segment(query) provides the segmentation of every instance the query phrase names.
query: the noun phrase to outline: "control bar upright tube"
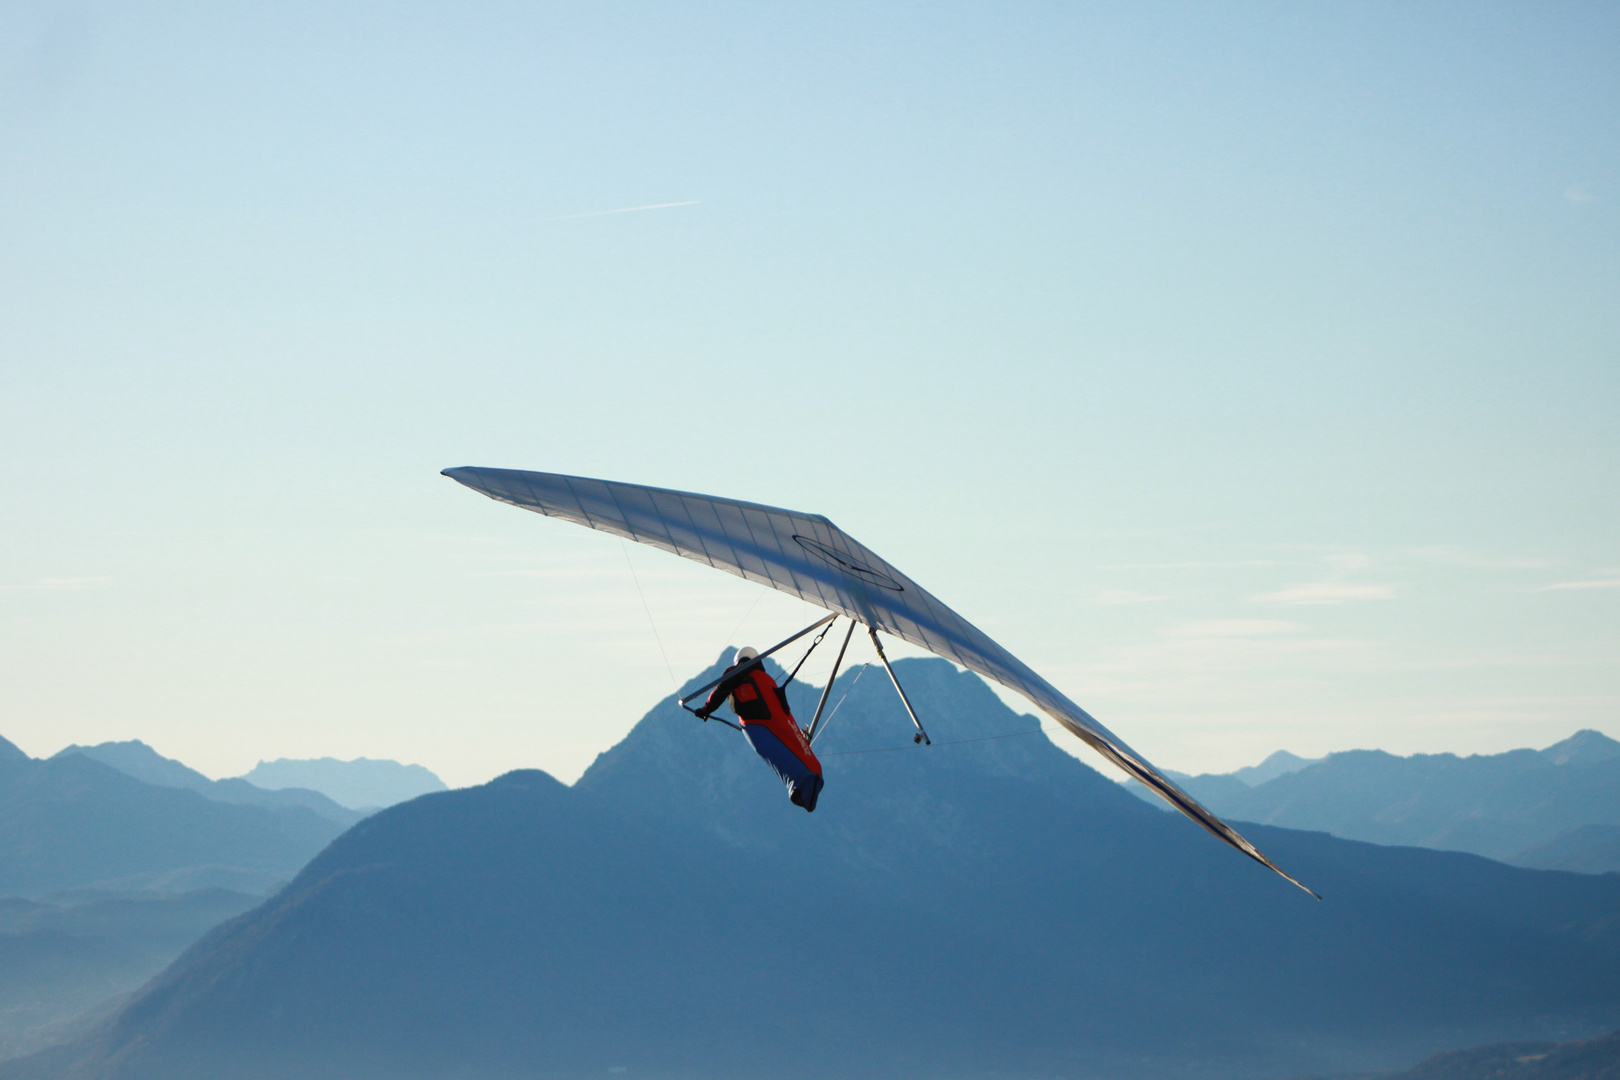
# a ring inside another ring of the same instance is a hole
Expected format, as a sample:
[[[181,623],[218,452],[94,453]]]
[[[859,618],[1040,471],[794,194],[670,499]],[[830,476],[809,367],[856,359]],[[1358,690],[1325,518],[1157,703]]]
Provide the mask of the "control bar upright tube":
[[[919,741],[926,745],[931,745],[931,741],[919,720],[906,694],[884,652],[875,628],[868,626],[868,631],[877,653],[889,675],[917,731],[914,741]]]
[[[813,744],[820,726],[822,716],[845,654],[857,624],[852,618],[849,627],[823,691],[806,734],[806,741]]]

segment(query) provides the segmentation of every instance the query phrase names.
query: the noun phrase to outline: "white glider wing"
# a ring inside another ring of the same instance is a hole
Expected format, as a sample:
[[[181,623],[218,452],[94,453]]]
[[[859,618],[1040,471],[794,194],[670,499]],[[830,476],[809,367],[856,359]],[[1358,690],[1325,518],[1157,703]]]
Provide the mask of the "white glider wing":
[[[1310,893],[1309,889],[1280,869],[1241,835],[1173,784],[1124,742],[1040,676],[897,569],[845,533],[826,518],[758,504],[632,484],[547,473],[475,467],[445,469],[443,474],[496,500],[649,545],[778,590],[917,645],[1022,694],[1069,731],[1211,833]]]

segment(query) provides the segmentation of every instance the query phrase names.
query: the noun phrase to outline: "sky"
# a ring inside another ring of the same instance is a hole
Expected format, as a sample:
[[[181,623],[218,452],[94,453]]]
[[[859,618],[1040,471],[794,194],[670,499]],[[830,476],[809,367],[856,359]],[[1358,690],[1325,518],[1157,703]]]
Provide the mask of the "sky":
[[[380,757],[425,764],[455,786],[534,766],[570,781],[672,688],[732,644],[768,645],[816,617],[805,605],[667,555],[491,502],[438,474],[460,464],[553,471],[696,491],[825,514],[990,634],[1159,765],[1188,772],[1229,771],[1277,750],[1489,753],[1550,743],[1586,726],[1620,737],[1620,9],[1612,4],[152,3],[11,1],[0,16],[0,733],[37,757],[71,744],[137,738],[215,777],[279,757]]]

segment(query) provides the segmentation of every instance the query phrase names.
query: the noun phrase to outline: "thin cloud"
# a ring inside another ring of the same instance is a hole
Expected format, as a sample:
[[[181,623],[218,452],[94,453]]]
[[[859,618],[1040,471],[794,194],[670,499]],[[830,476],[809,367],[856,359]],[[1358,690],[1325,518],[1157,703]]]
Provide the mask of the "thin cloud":
[[[1295,585],[1277,591],[1256,596],[1251,599],[1257,602],[1299,605],[1326,605],[1373,600],[1394,599],[1395,592],[1392,586],[1380,585],[1323,582]]]
[[[1340,573],[1346,573],[1371,567],[1374,560],[1364,552],[1342,552],[1323,556],[1321,561],[1334,571]]]
[[[1176,562],[1111,564],[1099,567],[1105,570],[1128,569],[1207,569],[1237,567],[1282,565],[1277,560],[1265,559],[1252,559],[1248,560],[1205,562]]]
[[[1489,555],[1458,548],[1439,546],[1430,546],[1410,549],[1410,556],[1421,561],[1471,568],[1498,569],[1547,569],[1553,565],[1551,560],[1539,557],[1510,557]]]
[[[608,568],[582,568],[569,566],[547,568],[472,572],[471,577],[507,577],[544,578],[570,580],[582,578],[613,579],[625,576],[621,573]]]
[[[0,586],[12,590],[59,590],[88,588],[107,583],[113,580],[111,576],[96,576],[92,577],[64,578],[41,578],[31,585],[11,586]]]
[[[1563,193],[1564,198],[1570,202],[1580,204],[1589,203],[1597,201],[1597,197],[1591,193],[1588,185],[1584,182],[1578,182],[1569,186]]]
[[[1225,619],[1180,624],[1166,631],[1166,636],[1182,638],[1208,638],[1257,637],[1293,633],[1301,629],[1298,623],[1279,620],[1245,619]]]
[[[1597,589],[1620,588],[1620,577],[1612,577],[1580,581],[1562,582],[1545,586],[1535,591],[1591,590]]]
[[[1156,602],[1165,600],[1170,597],[1164,595],[1148,594],[1125,589],[1106,589],[1101,591],[1093,598],[1092,602],[1100,606],[1116,606]]]
[[[559,216],[547,220],[553,221],[559,221],[629,213],[660,209],[686,206],[699,205],[702,200],[690,200],[657,204],[648,204],[605,210],[586,212]]]

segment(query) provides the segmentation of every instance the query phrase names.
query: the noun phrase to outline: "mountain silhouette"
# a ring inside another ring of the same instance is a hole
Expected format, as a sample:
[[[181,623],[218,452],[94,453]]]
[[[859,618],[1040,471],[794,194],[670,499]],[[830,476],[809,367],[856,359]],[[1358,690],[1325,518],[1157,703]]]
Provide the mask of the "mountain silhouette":
[[[1544,869],[1565,870],[1586,873],[1611,873],[1620,871],[1620,825],[1583,825],[1559,834],[1516,855],[1511,861],[1516,865]]]
[[[260,904],[262,898],[214,888],[179,894],[154,893],[117,894],[91,890],[56,894],[48,901],[0,898],[0,1060],[57,1043],[73,1028],[88,1028],[82,1017],[86,1010],[105,1009],[108,1000],[138,989],[213,926]]]
[[[139,739],[88,746],[69,745],[56,755],[81,754],[149,784],[191,790],[216,801],[271,807],[303,806],[328,819],[346,827],[365,815],[338,803],[316,790],[288,786],[273,790],[259,787],[242,778],[214,780],[176,760],[164,757]]]
[[[1560,1043],[1541,1041],[1499,1044],[1438,1054],[1414,1067],[1384,1080],[1617,1080],[1620,1076],[1620,1031],[1600,1039]]]
[[[349,761],[327,757],[318,759],[281,759],[260,762],[239,780],[277,792],[283,789],[311,789],[352,810],[371,810],[396,804],[423,794],[445,790],[446,786],[439,777],[421,765],[406,765],[392,760],[360,758]]]
[[[15,764],[31,760],[27,754],[4,737],[0,737],[0,769],[9,764]]]
[[[1407,1066],[1433,1051],[1489,1041],[1594,1034],[1620,1015],[1620,879],[1517,869],[1470,855],[1366,844],[1263,826],[1244,831],[1270,856],[1328,898],[1319,904],[1180,818],[1156,812],[1048,741],[1033,718],[1011,713],[980,680],[936,659],[895,664],[936,742],[919,748],[883,671],[853,670],[847,696],[818,745],[829,783],[813,816],[795,808],[736,731],[699,722],[666,698],[570,789],[540,771],[518,770],[481,787],[427,795],[366,818],[334,842],[273,900],[211,933],[88,1038],[0,1068],[0,1078],[138,1080],[504,1077],[784,1077],[1260,1076]],[[808,716],[815,688],[794,685],[795,711]]]
[[[1343,751],[1258,783],[1244,783],[1237,773],[1180,777],[1181,786],[1219,815],[1232,819],[1329,832],[1336,836],[1388,845],[1409,845],[1470,852],[1528,867],[1595,872],[1620,871],[1620,743],[1594,730],[1584,730],[1545,749],[1462,757],[1452,754],[1400,756],[1374,750]],[[1144,801],[1159,802],[1145,789],[1132,785]]]
[[[0,750],[0,896],[37,897],[61,890],[87,888],[184,890],[202,887],[224,887],[260,894],[285,882],[345,827],[303,806],[256,806],[221,802],[191,790],[145,783],[79,752],[38,760]]]
[[[1240,768],[1228,774],[1251,787],[1283,775],[1301,770],[1322,759],[1304,759],[1285,750],[1279,750],[1270,755],[1258,765]]]

